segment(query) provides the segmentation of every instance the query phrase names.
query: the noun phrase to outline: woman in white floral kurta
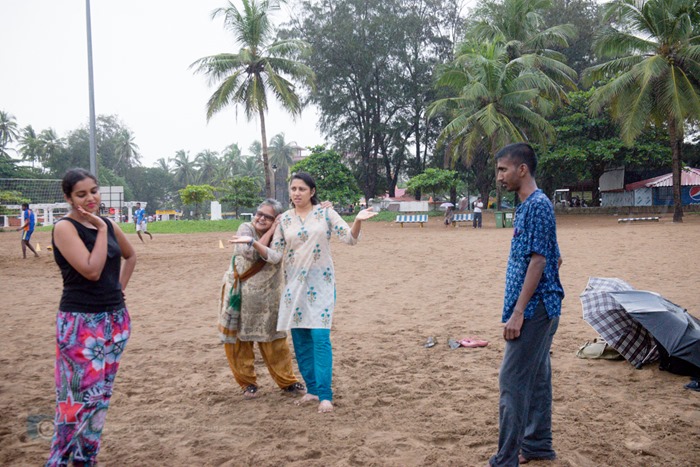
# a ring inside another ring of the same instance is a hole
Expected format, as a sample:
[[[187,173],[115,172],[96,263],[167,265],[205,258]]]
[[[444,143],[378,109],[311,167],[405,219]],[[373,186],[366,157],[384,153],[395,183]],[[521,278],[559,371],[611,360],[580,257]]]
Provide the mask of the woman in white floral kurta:
[[[361,221],[377,215],[370,210],[360,211],[351,227],[332,209],[318,207],[315,182],[307,173],[293,174],[290,186],[290,197],[295,207],[282,214],[269,249],[245,236],[238,238],[242,242],[250,242],[269,263],[284,261],[285,285],[279,309],[278,331],[291,330],[298,365],[307,387],[307,394],[299,400],[299,404],[311,401],[320,401],[318,412],[329,412],[333,410],[332,399],[332,349],[330,339],[330,331],[335,304],[335,276],[330,248],[330,240],[333,235],[345,243],[355,245],[361,229]]]

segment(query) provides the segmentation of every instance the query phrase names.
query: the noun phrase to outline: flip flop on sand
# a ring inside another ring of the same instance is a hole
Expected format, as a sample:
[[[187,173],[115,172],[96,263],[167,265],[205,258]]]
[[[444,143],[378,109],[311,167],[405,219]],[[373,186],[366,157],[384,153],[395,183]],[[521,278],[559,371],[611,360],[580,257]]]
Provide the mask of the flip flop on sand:
[[[471,337],[473,338],[465,338],[459,341],[459,344],[463,347],[471,348],[484,347],[488,345],[488,341],[481,340],[477,338]]]
[[[448,342],[449,347],[453,350],[459,348],[461,345],[459,341],[453,339],[449,339]]]
[[[432,337],[428,337],[428,338],[424,345],[425,348],[430,348],[434,347],[437,343],[437,338],[430,336]]]
[[[700,392],[700,380],[692,380],[692,381],[684,386],[687,389]]]

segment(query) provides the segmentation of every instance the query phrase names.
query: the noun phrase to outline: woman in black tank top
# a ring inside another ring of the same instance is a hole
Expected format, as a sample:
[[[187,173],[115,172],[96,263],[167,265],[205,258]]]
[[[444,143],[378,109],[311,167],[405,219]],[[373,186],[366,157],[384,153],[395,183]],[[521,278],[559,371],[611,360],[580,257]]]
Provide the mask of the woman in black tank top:
[[[76,465],[94,465],[99,451],[101,435],[120,359],[130,335],[130,318],[124,302],[124,292],[135,266],[136,256],[133,248],[117,224],[110,220],[96,215],[100,205],[100,193],[95,177],[83,169],[72,169],[65,174],[62,184],[65,198],[72,208],[69,214],[56,223],[52,235],[55,259],[63,276],[63,290],[57,315],[56,404],[55,430],[47,466],[62,466],[72,462]]]

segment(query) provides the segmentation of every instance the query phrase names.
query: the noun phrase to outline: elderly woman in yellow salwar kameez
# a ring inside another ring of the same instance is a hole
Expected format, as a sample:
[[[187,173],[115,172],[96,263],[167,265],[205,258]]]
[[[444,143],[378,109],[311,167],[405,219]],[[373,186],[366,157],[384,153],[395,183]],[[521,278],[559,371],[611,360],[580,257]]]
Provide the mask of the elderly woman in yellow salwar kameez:
[[[230,267],[224,276],[221,301],[219,324],[220,337],[224,345],[226,355],[235,380],[242,387],[244,397],[253,398],[257,396],[258,385],[254,367],[253,345],[257,341],[259,350],[273,380],[284,391],[295,394],[303,393],[305,389],[294,374],[286,332],[277,330],[279,305],[283,281],[281,266],[265,262],[250,244],[236,244]],[[265,245],[269,244],[276,226],[275,219],[284,210],[278,200],[268,199],[258,207],[252,222],[242,224],[237,231],[237,236],[247,236]]]

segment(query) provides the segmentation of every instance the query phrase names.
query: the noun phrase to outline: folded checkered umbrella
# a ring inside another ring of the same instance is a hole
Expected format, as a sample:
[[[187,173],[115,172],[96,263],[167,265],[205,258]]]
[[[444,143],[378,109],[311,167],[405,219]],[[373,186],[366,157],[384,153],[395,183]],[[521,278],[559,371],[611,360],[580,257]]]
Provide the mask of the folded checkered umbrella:
[[[639,368],[644,364],[658,359],[658,354],[653,336],[641,325],[630,316],[610,293],[615,292],[635,290],[632,286],[620,279],[591,277],[586,288],[580,296],[583,312],[583,319],[587,322],[615,349],[634,366]]]

